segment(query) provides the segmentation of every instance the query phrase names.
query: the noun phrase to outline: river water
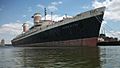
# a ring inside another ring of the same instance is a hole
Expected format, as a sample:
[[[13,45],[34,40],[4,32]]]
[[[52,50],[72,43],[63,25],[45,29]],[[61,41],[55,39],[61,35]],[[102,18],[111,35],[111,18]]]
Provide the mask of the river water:
[[[52,48],[48,47],[0,47],[0,68],[120,68],[120,46],[101,46],[97,47],[57,47],[59,48],[51,47]]]

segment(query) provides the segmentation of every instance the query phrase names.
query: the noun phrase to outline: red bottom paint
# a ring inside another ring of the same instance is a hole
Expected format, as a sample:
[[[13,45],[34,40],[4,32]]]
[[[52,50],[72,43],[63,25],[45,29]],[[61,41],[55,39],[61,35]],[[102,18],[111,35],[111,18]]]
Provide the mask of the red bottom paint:
[[[96,46],[97,44],[97,37],[94,37],[92,38],[78,39],[72,40],[58,41],[49,42],[41,43],[30,44],[20,45],[16,45],[19,46],[26,46],[24,47],[28,46],[32,46],[35,47],[33,46],[42,47],[64,47],[69,46],[67,47],[71,46],[75,47],[73,46]]]

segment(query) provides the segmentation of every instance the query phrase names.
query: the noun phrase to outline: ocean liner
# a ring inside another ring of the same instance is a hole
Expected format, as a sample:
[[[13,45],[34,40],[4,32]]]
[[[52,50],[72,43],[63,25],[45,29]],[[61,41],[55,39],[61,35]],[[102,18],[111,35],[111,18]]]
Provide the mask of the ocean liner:
[[[100,28],[102,23],[105,9],[105,7],[101,7],[88,11],[78,14],[75,16],[71,17],[67,17],[67,16],[61,20],[56,22],[57,21],[47,20],[41,20],[41,14],[39,13],[35,13],[32,17],[34,20],[34,25],[30,28],[28,29],[27,25],[25,22],[23,25],[23,31],[25,32],[17,36],[11,41],[14,46],[33,46],[50,47],[54,46],[52,47],[67,46],[96,46],[97,44],[99,33]]]

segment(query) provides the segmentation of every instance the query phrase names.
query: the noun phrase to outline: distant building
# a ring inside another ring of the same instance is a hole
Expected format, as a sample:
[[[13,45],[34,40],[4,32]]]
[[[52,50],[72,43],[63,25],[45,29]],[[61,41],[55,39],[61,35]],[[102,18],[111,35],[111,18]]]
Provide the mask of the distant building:
[[[3,38],[0,43],[1,46],[4,46],[5,44],[5,40]]]

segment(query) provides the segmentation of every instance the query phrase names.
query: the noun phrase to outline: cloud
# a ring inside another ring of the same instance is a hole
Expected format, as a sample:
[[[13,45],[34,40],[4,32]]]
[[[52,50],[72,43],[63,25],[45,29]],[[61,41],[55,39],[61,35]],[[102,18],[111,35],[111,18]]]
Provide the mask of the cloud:
[[[114,37],[115,39],[115,37],[119,39],[120,41],[120,31],[114,30],[109,26],[107,25],[107,21],[103,21],[102,25],[101,26],[100,34],[106,34],[106,36],[110,37]]]
[[[15,31],[16,34],[20,33],[21,29],[22,30],[21,26],[23,25],[19,23],[8,23],[10,24],[5,24],[0,27],[0,33],[7,33],[14,34]]]
[[[58,21],[63,19],[64,17],[65,19],[65,15],[61,16],[61,15],[54,14],[53,16],[52,14],[52,20],[54,21]],[[49,14],[47,15],[46,16],[46,20],[51,20],[51,15]],[[73,16],[68,16],[66,17],[71,18]],[[42,20],[44,20],[44,17],[42,17]]]
[[[106,33],[106,36],[111,37],[118,38],[120,41],[120,31],[110,31]]]
[[[16,22],[12,22],[7,24],[4,24],[0,26],[0,40],[3,39],[7,40],[6,41],[6,43],[11,43],[11,40],[17,36],[18,35],[22,33],[22,27],[23,23],[20,22],[22,21],[17,20]],[[29,26],[31,26],[33,25],[33,22],[29,21],[24,22],[29,24]]]
[[[83,6],[82,8],[85,9],[89,9],[91,7],[87,6]]]
[[[62,1],[59,1],[58,4],[62,4]]]
[[[120,21],[120,0],[105,0],[102,2],[101,2],[97,0],[94,1],[92,6],[95,8],[103,6],[106,6],[105,17],[103,17],[107,20],[109,20]]]
[[[39,4],[35,5],[39,8],[43,8],[42,9],[46,8],[50,11],[54,11],[58,10],[58,6],[62,4],[62,1],[53,1],[55,2],[51,2],[50,4],[47,4],[49,5],[45,7],[45,5]]]
[[[30,20],[29,20],[24,23],[26,23],[30,26],[29,27],[33,26],[35,24]]]
[[[45,8],[45,6],[41,4],[38,4],[37,7],[39,7],[43,9]]]
[[[26,15],[21,16],[24,18],[25,18],[28,16]]]
[[[41,4],[37,4],[36,7],[43,9],[46,8],[48,11],[53,12],[58,10],[58,8],[62,3],[62,1],[54,1],[50,3],[46,6]]]
[[[120,31],[115,30],[109,26],[107,21],[103,21],[101,27],[100,34],[106,34],[106,36],[111,37],[118,38],[120,41]]]
[[[58,5],[63,3],[60,1],[58,2],[51,2],[51,5]]]
[[[62,1],[57,1],[59,2],[55,1],[54,2],[50,2],[52,3],[47,7],[49,9],[47,10],[54,11],[58,10],[58,6],[62,4]]]
[[[101,29],[100,30],[100,34],[104,34],[105,32],[106,27],[105,29],[105,27],[107,23],[107,21],[102,21]]]
[[[6,40],[6,43],[10,43],[11,39],[15,37],[17,35],[21,33],[22,33],[22,26],[21,28],[22,24],[20,23],[7,23],[9,24],[4,24],[0,26],[0,36],[1,40],[2,38]]]
[[[55,6],[52,5],[47,7],[50,11],[55,11],[59,9]]]
[[[32,7],[28,7],[27,11],[28,9],[28,12],[32,12]]]

